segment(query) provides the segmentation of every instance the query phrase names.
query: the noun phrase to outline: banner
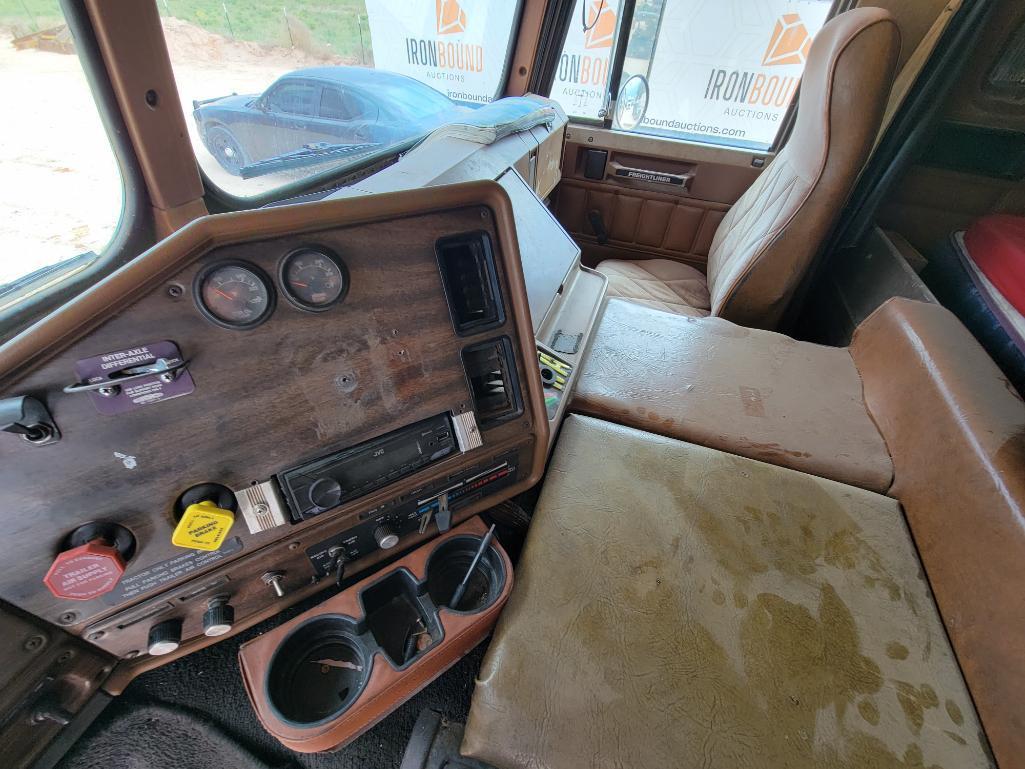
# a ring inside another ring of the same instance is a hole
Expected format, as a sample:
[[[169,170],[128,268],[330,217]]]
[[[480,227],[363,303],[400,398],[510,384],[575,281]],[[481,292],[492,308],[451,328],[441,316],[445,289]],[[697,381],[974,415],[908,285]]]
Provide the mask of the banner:
[[[456,102],[471,105],[492,102],[497,95],[507,62],[518,2],[491,2],[484,0],[366,0],[375,68],[410,76],[434,88]]]
[[[646,75],[649,91],[647,110],[636,130],[652,134],[761,149],[770,147],[797,89],[812,40],[826,20],[832,2],[826,0],[666,0],[651,61],[627,62],[623,82],[631,75]]]
[[[569,116],[597,119],[603,105],[609,74],[611,55],[619,20],[620,0],[577,0],[563,50],[554,78],[551,97],[562,105]]]

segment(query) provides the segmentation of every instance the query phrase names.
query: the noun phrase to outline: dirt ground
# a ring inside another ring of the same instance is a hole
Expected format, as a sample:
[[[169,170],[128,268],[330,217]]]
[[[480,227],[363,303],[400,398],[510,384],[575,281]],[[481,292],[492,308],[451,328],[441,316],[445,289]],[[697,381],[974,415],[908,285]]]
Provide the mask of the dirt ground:
[[[118,169],[77,57],[33,50],[16,50],[9,42],[11,35],[0,29],[0,91],[4,96],[7,117],[0,132],[0,256],[0,285],[29,272],[89,250],[102,251],[115,230],[122,206],[122,192]],[[301,50],[265,47],[250,43],[234,41],[173,18],[164,20],[169,49],[188,128],[198,149],[199,161],[213,182],[235,195],[252,195],[281,183],[271,176],[245,182],[224,172],[196,141],[191,101],[229,94],[261,92],[280,75],[297,68],[346,61],[313,56]]]

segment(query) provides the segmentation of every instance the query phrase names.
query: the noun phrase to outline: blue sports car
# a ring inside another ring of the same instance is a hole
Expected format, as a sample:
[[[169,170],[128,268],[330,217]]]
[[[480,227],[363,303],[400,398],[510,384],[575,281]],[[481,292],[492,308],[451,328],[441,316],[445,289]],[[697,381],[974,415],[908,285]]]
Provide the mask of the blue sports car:
[[[331,66],[297,70],[281,77],[260,95],[232,95],[194,102],[194,115],[204,146],[230,174],[241,175],[242,169],[255,163],[294,152],[310,145],[386,145],[424,134],[467,111],[434,89],[414,79],[389,72],[360,67]]]

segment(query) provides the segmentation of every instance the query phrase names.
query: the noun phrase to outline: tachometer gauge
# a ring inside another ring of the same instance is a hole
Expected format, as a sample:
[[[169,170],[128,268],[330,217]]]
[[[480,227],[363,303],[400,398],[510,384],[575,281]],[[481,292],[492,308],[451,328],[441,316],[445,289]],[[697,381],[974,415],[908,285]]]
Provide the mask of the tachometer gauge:
[[[196,297],[201,310],[212,320],[220,325],[235,329],[248,329],[260,324],[270,315],[274,305],[274,294],[270,282],[259,269],[244,262],[223,262],[211,266],[198,275],[196,285]]]
[[[286,256],[281,265],[280,276],[287,298],[300,308],[312,311],[323,311],[343,298],[348,289],[348,276],[344,264],[335,256],[325,250],[306,248],[294,252]]]

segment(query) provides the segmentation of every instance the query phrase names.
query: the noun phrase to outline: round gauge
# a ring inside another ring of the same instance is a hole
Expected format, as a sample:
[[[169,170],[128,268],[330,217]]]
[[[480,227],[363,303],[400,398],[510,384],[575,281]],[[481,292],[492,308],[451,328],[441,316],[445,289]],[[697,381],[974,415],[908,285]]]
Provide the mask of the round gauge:
[[[308,248],[296,251],[286,256],[281,265],[281,280],[288,298],[296,305],[306,310],[321,311],[340,301],[348,290],[348,276],[344,264],[335,256],[324,250]]]
[[[196,293],[199,306],[209,318],[220,325],[235,329],[253,328],[267,318],[273,309],[274,295],[269,280],[258,268],[243,262],[224,262],[212,266],[197,276]]]

